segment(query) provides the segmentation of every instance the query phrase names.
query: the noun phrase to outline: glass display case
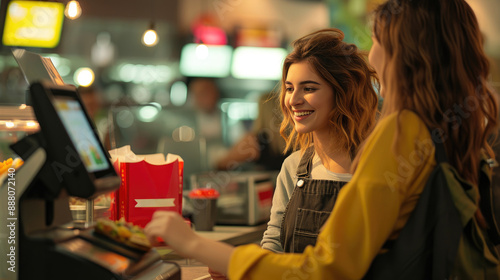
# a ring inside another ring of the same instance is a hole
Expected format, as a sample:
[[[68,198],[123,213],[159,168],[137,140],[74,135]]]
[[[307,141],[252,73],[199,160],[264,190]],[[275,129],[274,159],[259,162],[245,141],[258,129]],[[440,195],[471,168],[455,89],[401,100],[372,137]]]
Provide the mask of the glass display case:
[[[31,107],[24,105],[16,106],[0,106],[0,162],[12,158],[18,158],[9,147],[9,145],[16,142],[25,136],[39,130],[39,126]]]
[[[22,165],[22,160],[10,149],[10,145],[22,139],[22,138],[39,130],[39,126],[31,106],[21,105],[8,105],[0,106],[0,184],[1,186],[7,174],[7,171],[10,166],[14,167],[18,167]],[[75,225],[80,226],[90,225],[96,219],[102,217],[110,217],[111,194],[100,196],[94,200],[87,200],[74,197],[70,197],[70,207]],[[94,209],[94,211],[87,211],[87,209]],[[4,169],[6,172],[1,173]]]

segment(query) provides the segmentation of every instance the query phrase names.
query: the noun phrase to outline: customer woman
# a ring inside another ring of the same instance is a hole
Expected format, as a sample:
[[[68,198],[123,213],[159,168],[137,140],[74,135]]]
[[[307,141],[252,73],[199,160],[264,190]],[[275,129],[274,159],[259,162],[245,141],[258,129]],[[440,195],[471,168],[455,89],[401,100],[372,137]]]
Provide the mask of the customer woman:
[[[281,84],[280,105],[284,118],[281,125],[280,131],[286,142],[286,150],[296,150],[284,162],[278,177],[268,226],[261,243],[261,247],[277,252],[291,252],[300,253],[309,245],[314,245],[320,229],[330,215],[340,190],[352,177],[350,170],[352,161],[361,143],[373,128],[375,122],[378,100],[374,87],[377,82],[374,71],[368,66],[365,55],[354,45],[343,42],[344,35],[342,31],[331,28],[317,31],[303,37],[292,43],[294,48],[284,61]]]
[[[413,212],[433,168],[436,164],[434,147],[429,129],[442,140],[449,163],[477,194],[479,190],[479,169],[481,153],[494,156],[486,140],[496,127],[498,108],[492,89],[487,83],[489,64],[483,50],[483,41],[474,12],[464,0],[390,0],[375,9],[373,43],[369,58],[379,75],[384,103],[381,118],[356,157],[353,178],[342,188],[333,211],[318,237],[316,245],[307,247],[302,254],[276,254],[253,244],[236,248],[201,238],[191,231],[176,213],[158,212],[145,230],[149,237],[160,236],[182,255],[202,261],[217,271],[228,271],[229,279],[359,279],[365,276],[375,260],[384,255],[382,248],[387,241],[396,240]],[[484,279],[486,272],[498,277],[499,267],[498,254],[484,231],[484,225],[473,234],[483,235],[469,244],[461,241],[471,241],[470,235],[462,235],[460,246],[470,246],[477,255],[473,258],[459,254],[445,278],[462,279]],[[483,213],[473,203],[467,206],[476,212],[464,221],[473,225],[482,224]],[[472,267],[477,274],[467,275],[464,271],[465,266]]]
[[[270,95],[262,100],[266,110],[259,110],[259,114],[270,115],[273,111],[280,110],[283,117],[281,128],[270,120],[263,122],[277,138],[281,132],[280,140],[285,139],[279,153],[294,151],[290,156],[280,162],[281,170],[278,176],[271,211],[271,217],[261,243],[263,248],[276,252],[291,252],[300,253],[309,245],[314,245],[321,227],[325,222],[333,209],[339,190],[351,179],[350,166],[358,147],[374,126],[378,101],[374,88],[377,83],[375,72],[367,65],[364,54],[354,45],[343,42],[344,35],[342,31],[332,28],[318,31],[307,35],[293,42],[293,51],[286,57],[283,67],[279,105],[272,101]],[[248,143],[257,142],[251,138],[240,142],[220,162],[226,164],[237,159],[243,160],[252,155],[261,155]],[[225,276],[209,271],[213,279],[225,279]]]

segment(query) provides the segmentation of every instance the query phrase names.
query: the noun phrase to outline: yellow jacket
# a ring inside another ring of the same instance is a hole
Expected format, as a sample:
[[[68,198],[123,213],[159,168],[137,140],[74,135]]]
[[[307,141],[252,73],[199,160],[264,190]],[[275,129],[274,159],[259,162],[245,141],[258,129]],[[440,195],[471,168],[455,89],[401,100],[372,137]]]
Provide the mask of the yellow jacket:
[[[436,163],[434,157],[434,147],[427,128],[415,113],[404,110],[399,116],[399,126],[397,113],[388,116],[380,121],[367,141],[356,171],[351,180],[341,191],[333,211],[323,228],[314,247],[310,246],[301,254],[276,254],[253,244],[237,247],[231,257],[228,275],[230,279],[361,279],[387,239],[395,239],[405,224],[417,201],[430,174]]]

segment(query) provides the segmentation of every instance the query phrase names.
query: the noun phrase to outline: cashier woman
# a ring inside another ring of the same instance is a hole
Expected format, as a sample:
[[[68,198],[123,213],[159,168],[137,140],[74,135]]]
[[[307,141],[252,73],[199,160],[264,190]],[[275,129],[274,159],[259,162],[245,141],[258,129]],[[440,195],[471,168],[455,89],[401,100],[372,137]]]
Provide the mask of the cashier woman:
[[[307,245],[314,245],[320,228],[324,223],[332,210],[339,190],[352,176],[349,172],[352,160],[359,145],[369,133],[374,124],[378,100],[373,88],[372,83],[376,78],[355,46],[342,42],[344,35],[339,29],[328,29],[305,36],[294,43],[294,50],[287,56],[283,70],[282,87],[280,97],[280,106],[284,116],[280,131],[285,140],[285,150],[295,150],[292,154],[285,159],[278,177],[271,212],[271,217],[261,244],[263,248],[278,252],[302,252]],[[229,153],[224,163],[229,162],[242,153]],[[293,112],[293,117],[287,112]],[[239,148],[245,151],[250,149]]]
[[[261,242],[263,248],[276,252],[302,252],[307,245],[315,245],[319,230],[331,213],[339,191],[353,176],[349,173],[352,160],[360,144],[370,132],[374,124],[378,99],[371,84],[376,78],[355,46],[342,42],[344,35],[339,29],[327,29],[306,36],[294,42],[294,49],[287,57],[284,64],[281,84],[280,105],[284,116],[280,131],[286,142],[286,150],[296,150],[285,159],[278,176],[273,201],[270,220]]]
[[[351,162],[355,155],[360,144],[370,132],[375,123],[378,99],[372,84],[376,79],[375,74],[367,65],[362,55],[354,45],[343,42],[344,33],[337,29],[325,29],[300,38],[293,43],[294,49],[284,61],[280,104],[284,117],[280,131],[286,142],[286,149],[296,151],[285,159],[278,177],[268,226],[261,243],[263,248],[276,252],[302,252],[307,245],[314,245],[320,229],[332,211],[339,191],[352,177],[350,173]]]
[[[375,123],[378,99],[371,82],[376,80],[374,72],[368,67],[362,55],[355,46],[342,41],[344,34],[339,29],[325,29],[300,38],[293,43],[294,49],[284,61],[280,105],[284,116],[280,131],[286,142],[286,150],[296,150],[285,159],[277,179],[276,189],[274,194],[270,220],[261,242],[263,248],[276,252],[302,253],[307,245],[315,245],[318,233],[332,211],[339,191],[353,177],[350,173],[351,162],[355,155],[360,144],[370,132]]]

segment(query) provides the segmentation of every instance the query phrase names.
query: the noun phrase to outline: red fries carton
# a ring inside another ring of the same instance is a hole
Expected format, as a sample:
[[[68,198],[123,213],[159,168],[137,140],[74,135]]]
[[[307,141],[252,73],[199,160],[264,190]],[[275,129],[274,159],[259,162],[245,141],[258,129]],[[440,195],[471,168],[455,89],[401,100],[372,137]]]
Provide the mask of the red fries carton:
[[[115,192],[115,198],[111,205],[111,219],[118,220],[123,217],[128,222],[144,227],[151,219],[154,212],[158,210],[162,210],[175,211],[181,214],[182,208],[183,168],[184,161],[178,155],[168,154],[165,158],[164,154],[136,155],[130,150],[130,146],[126,146],[121,148],[110,151],[115,168],[121,179],[121,184],[119,190]]]

